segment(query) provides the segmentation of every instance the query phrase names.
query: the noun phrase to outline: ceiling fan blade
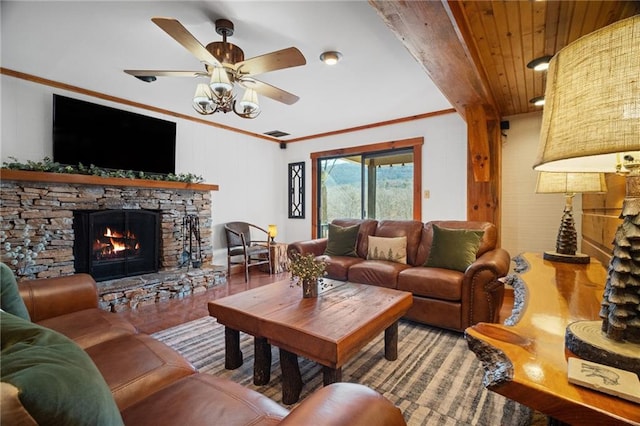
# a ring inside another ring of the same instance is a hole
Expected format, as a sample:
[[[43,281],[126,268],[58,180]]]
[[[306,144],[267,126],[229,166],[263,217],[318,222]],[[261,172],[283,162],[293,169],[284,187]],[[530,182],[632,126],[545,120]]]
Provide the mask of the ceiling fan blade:
[[[217,67],[222,66],[218,60],[178,21],[172,18],[155,17],[150,19],[158,26],[190,52],[198,59],[202,62]]]
[[[244,87],[253,89],[259,94],[270,98],[288,105],[291,105],[295,103],[299,100],[299,97],[276,87],[261,81],[253,79],[248,79],[240,81]]]
[[[138,77],[145,77],[149,76],[162,77],[199,77],[209,75],[203,71],[179,71],[157,70],[124,70],[124,72],[130,75]]]
[[[251,58],[235,64],[236,68],[241,75],[251,76],[282,69],[304,65],[306,64],[306,60],[302,53],[295,47],[288,48]]]

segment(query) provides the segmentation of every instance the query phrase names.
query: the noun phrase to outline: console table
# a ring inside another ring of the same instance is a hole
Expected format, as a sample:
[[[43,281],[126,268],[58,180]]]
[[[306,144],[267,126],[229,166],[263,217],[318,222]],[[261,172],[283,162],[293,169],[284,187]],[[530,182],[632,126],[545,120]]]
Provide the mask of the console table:
[[[594,259],[587,265],[570,264],[543,260],[542,254],[526,253],[521,256],[529,267],[514,284],[515,299],[514,312],[503,324],[480,323],[468,328],[465,333],[470,348],[482,362],[485,369],[484,384],[489,389],[548,415],[555,422],[579,425],[595,425],[640,424],[640,405],[623,399],[569,383],[567,377],[567,358],[573,355],[564,348],[565,327],[570,323],[579,320],[597,320],[606,279],[606,269]]]

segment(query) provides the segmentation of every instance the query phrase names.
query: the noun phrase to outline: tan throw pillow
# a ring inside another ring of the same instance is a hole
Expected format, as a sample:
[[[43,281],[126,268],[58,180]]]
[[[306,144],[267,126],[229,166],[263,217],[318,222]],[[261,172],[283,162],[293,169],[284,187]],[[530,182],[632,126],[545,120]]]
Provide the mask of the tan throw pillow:
[[[405,264],[407,263],[407,256],[406,252],[407,240],[406,236],[400,237],[382,237],[368,236],[368,250],[367,259],[372,260],[383,260]]]
[[[456,229],[442,228],[433,224],[433,240],[430,255],[424,266],[455,270],[463,272],[476,260],[476,257],[484,232],[480,230]]]

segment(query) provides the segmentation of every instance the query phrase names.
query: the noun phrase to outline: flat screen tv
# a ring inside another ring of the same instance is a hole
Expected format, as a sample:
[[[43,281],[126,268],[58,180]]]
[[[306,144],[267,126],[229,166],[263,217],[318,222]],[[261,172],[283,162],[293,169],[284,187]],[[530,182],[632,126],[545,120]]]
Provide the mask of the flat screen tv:
[[[54,94],[53,99],[53,161],[68,165],[77,165],[81,163],[87,167],[92,164],[101,168],[131,170],[154,174],[167,174],[175,172],[176,123],[122,110]]]

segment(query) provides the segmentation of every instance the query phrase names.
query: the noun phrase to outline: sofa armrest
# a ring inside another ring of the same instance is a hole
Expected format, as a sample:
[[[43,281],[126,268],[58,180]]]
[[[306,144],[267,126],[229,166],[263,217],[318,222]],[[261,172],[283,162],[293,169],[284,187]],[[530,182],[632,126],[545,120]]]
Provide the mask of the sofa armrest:
[[[18,286],[20,294],[24,301],[32,321],[36,322],[73,312],[98,307],[98,296],[96,283],[91,275],[82,273],[68,276],[21,281]]]
[[[306,425],[357,426],[402,426],[407,425],[400,410],[379,393],[363,385],[352,383],[340,382],[323,387],[305,399],[282,420],[281,425]]]
[[[291,243],[288,246],[288,255],[290,259],[293,254],[301,254],[299,255],[314,254],[315,256],[319,256],[323,254],[326,248],[327,244],[327,238],[319,238],[310,240]]]
[[[504,297],[504,281],[498,280],[508,274],[510,263],[510,254],[502,248],[496,248],[483,254],[471,265],[467,269],[464,274],[462,301],[463,307],[462,312],[466,313],[466,318],[463,318],[463,329],[479,322],[497,322]]]

